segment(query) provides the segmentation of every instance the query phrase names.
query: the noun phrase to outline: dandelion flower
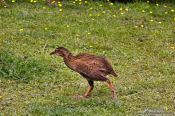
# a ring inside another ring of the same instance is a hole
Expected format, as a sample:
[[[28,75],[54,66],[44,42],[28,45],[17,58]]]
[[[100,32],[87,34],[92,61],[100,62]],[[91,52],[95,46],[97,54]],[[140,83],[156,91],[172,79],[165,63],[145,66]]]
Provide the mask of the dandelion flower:
[[[75,4],[75,1],[72,2]]]
[[[145,25],[141,25],[139,26],[143,28],[144,26]]]
[[[80,5],[83,3],[79,2]]]
[[[46,9],[46,7],[43,7],[43,9]]]
[[[97,16],[100,16],[100,14],[97,14]]]
[[[92,48],[94,46],[91,45],[88,47]]]
[[[156,5],[157,6],[159,6],[158,2]]]
[[[88,36],[89,35],[92,33],[88,32]]]
[[[150,1],[147,1],[148,4]]]
[[[155,20],[150,20],[150,22],[153,22]]]
[[[85,5],[86,4],[89,2],[85,1]]]
[[[33,1],[34,0],[30,0],[31,4]]]
[[[138,28],[138,26],[135,26],[135,28]]]
[[[145,11],[146,10],[142,10],[143,14]]]
[[[62,4],[59,3],[58,6],[61,7],[62,7]]]
[[[171,12],[174,12],[174,9],[172,9]]]
[[[104,5],[101,4],[98,6],[102,7]]]
[[[33,2],[35,3],[38,2],[34,0]]]
[[[113,15],[113,17],[116,17],[116,15]]]
[[[105,12],[107,11],[102,11],[103,14],[107,13]]]
[[[61,12],[64,10],[60,9],[58,10]]]
[[[71,26],[68,25],[65,27],[69,28]]]
[[[151,11],[148,13],[152,14],[154,12]]]
[[[167,8],[166,4],[165,6],[164,4],[164,8]]]
[[[123,15],[125,13],[122,12],[119,14]]]
[[[125,11],[128,11],[128,8],[126,8]]]
[[[16,0],[12,0],[13,4],[15,1]]]
[[[18,31],[23,32],[24,29],[21,29]]]
[[[93,7],[89,8],[91,10],[94,8],[91,8]]]
[[[89,15],[90,16],[92,16],[91,12]]]
[[[158,22],[160,24],[163,22]]]
[[[124,9],[121,8],[118,10],[122,11]]]
[[[165,14],[168,14],[168,12],[165,12]]]
[[[110,3],[111,7],[113,4],[114,3]]]
[[[48,28],[46,27],[43,29],[48,30]]]
[[[175,21],[175,18],[174,19]]]

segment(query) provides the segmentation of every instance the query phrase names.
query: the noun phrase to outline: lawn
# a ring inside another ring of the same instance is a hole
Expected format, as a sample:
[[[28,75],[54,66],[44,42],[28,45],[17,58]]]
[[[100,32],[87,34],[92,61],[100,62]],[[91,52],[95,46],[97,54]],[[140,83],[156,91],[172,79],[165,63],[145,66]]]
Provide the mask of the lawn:
[[[147,109],[154,110],[162,110],[168,113],[175,112],[175,4],[152,4],[145,2],[124,4],[120,3],[112,4],[108,2],[88,2],[87,4],[80,2],[64,1],[62,6],[54,8],[47,6],[43,3],[38,2],[34,3],[25,2],[21,3],[13,3],[7,8],[0,8],[0,116],[7,115],[63,115],[112,116],[133,116],[138,115]],[[119,76],[116,78],[111,76],[110,79],[114,84],[118,92],[118,99],[114,101],[111,98],[111,92],[104,82],[96,82],[95,87],[90,98],[86,99],[77,99],[73,96],[83,94],[86,90],[88,86],[86,80],[76,73],[67,68],[60,57],[53,57],[48,54],[59,46],[63,46],[67,48],[75,54],[84,52],[104,56],[109,60]]]

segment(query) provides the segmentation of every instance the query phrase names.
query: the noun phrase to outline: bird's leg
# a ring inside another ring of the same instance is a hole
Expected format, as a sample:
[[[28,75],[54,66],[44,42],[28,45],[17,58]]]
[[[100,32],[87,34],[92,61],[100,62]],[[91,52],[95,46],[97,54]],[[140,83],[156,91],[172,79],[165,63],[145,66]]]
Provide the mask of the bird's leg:
[[[116,91],[113,85],[112,84],[112,83],[109,79],[105,82],[107,82],[109,88],[111,89],[112,93],[112,98],[115,99],[116,97]]]
[[[88,90],[85,92],[84,97],[88,97],[91,91],[93,90],[94,86],[94,81],[90,80],[88,80],[89,86]]]

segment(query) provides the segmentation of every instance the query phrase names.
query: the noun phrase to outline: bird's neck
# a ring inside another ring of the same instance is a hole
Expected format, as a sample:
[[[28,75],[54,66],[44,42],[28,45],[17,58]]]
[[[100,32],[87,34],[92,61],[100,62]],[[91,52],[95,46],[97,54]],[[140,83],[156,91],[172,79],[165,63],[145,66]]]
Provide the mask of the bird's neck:
[[[73,65],[72,64],[74,59],[74,55],[73,57],[72,53],[67,54],[64,58],[64,60],[65,64],[70,68],[73,69]]]

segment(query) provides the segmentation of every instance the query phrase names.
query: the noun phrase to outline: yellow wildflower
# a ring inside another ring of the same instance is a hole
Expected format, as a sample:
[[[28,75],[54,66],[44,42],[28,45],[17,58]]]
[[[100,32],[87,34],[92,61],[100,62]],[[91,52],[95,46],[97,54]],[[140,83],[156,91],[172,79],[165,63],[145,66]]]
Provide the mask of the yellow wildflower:
[[[61,12],[64,10],[60,9],[58,10]]]
[[[157,6],[159,6],[158,2],[156,5]]]
[[[86,4],[89,2],[85,1],[85,5]]]
[[[113,4],[114,3],[110,3],[111,7]]]
[[[154,12],[151,11],[148,13],[152,14]]]
[[[143,14],[145,11],[146,10],[142,10]]]
[[[171,12],[174,12],[174,9],[171,9]]]
[[[23,32],[24,29],[21,29],[18,31]]]
[[[107,13],[105,12],[107,11],[102,11],[103,14]]]
[[[168,14],[168,12],[165,12],[165,14]]]
[[[15,1],[16,0],[12,0],[13,4]]]

